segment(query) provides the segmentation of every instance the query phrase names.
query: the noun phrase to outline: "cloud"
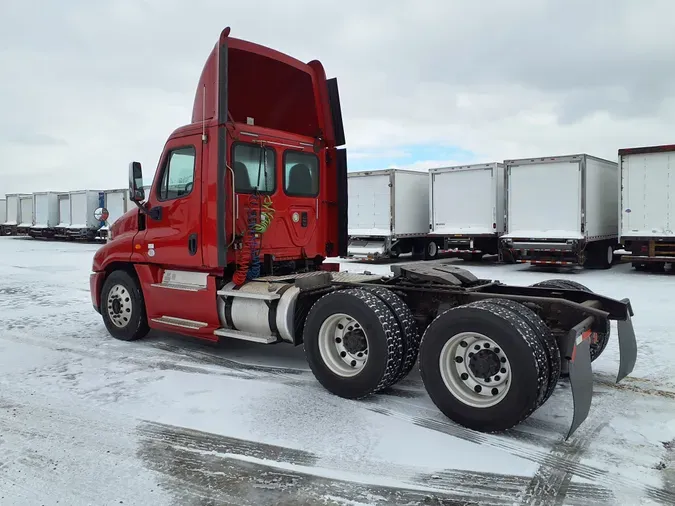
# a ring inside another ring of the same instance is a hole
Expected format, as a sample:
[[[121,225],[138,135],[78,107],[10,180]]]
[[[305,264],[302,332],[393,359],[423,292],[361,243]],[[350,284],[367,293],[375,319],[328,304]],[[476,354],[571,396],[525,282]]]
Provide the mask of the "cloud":
[[[320,59],[330,75],[339,78],[351,166],[386,164],[409,167],[428,167],[435,163],[483,161],[582,152],[615,159],[619,147],[672,143],[672,126],[675,121],[675,37],[670,26],[675,6],[670,0],[608,0],[582,1],[514,0],[510,2],[411,0],[327,3],[304,0],[263,0],[236,4],[214,0],[197,0],[189,7],[177,0],[115,0],[52,2],[29,0],[4,4],[0,24],[0,158],[0,192],[119,187],[126,185],[128,161],[141,160],[146,178],[151,177],[167,137],[175,128],[189,121],[196,84],[205,59],[224,26],[232,26],[232,35],[268,45],[306,61]],[[410,151],[412,146],[452,146],[471,157],[459,156]]]

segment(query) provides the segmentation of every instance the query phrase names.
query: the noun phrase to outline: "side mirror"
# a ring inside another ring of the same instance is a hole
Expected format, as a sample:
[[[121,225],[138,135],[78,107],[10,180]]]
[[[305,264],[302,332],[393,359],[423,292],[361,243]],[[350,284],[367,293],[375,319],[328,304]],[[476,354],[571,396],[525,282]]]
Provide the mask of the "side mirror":
[[[129,164],[129,197],[132,202],[139,203],[145,200],[145,192],[143,186],[143,180],[141,163],[134,161]]]

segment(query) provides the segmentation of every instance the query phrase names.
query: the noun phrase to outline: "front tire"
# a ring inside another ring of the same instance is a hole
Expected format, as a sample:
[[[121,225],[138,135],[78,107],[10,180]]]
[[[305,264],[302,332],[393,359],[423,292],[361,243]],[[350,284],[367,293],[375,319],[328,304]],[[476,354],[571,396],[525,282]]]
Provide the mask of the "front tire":
[[[507,308],[483,300],[454,308],[436,317],[426,330],[422,338],[419,355],[420,373],[425,387],[435,405],[450,419],[468,428],[484,432],[503,431],[516,425],[529,416],[545,399],[549,382],[549,368],[546,353],[538,337],[524,318]]]
[[[310,368],[321,385],[334,394],[344,398],[357,399],[373,394],[390,386],[396,381],[401,370],[403,355],[403,337],[400,326],[389,307],[374,294],[362,289],[350,289],[332,292],[320,298],[312,307],[307,315],[303,336],[305,354]]]
[[[101,312],[105,326],[109,332],[114,338],[125,341],[132,341],[144,337],[149,331],[143,295],[137,280],[125,271],[118,270],[111,273],[104,282],[101,293]]]

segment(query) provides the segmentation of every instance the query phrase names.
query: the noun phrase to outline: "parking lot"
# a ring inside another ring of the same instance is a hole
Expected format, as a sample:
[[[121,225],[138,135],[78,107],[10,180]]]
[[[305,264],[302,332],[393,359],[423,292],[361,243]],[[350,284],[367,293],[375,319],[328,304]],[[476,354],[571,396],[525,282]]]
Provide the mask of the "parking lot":
[[[637,273],[624,263],[604,271],[553,272],[523,265],[473,264],[457,261],[479,276],[525,286],[547,278],[571,278],[604,295],[632,300],[639,351],[635,371],[619,385],[612,383],[618,367],[618,344],[614,338],[594,365],[596,383],[590,416],[569,441],[563,439],[571,418],[572,399],[568,383],[562,379],[551,399],[523,424],[505,434],[480,434],[450,422],[431,403],[416,372],[387,392],[365,400],[348,402],[321,389],[306,364],[301,347],[259,345],[236,341],[212,345],[154,331],[142,341],[129,343],[112,340],[91,304],[88,277],[95,245],[0,237],[0,505],[48,504],[137,504],[141,505],[264,504],[535,504],[675,504],[675,347],[674,274]],[[341,270],[387,272],[389,266],[344,261]]]

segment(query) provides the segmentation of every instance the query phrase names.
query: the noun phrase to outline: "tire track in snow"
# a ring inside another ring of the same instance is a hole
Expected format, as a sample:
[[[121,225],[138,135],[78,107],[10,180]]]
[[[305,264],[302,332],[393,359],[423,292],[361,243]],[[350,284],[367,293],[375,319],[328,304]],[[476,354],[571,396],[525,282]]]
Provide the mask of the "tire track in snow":
[[[364,492],[372,497],[367,504],[460,504],[501,505],[513,502],[510,498],[523,495],[529,481],[528,477],[453,470],[443,471],[433,474],[422,474],[416,467],[364,460],[354,461],[245,440],[154,422],[144,422],[138,429],[142,445],[140,456],[148,460],[151,467],[182,481],[186,480],[199,489],[206,487],[210,490],[214,489],[213,477],[208,472],[202,475],[196,469],[222,468],[234,465],[244,467],[239,480],[247,481],[247,463],[259,466],[264,463],[267,469],[256,469],[255,474],[276,473],[281,472],[306,488],[310,495],[320,491],[324,495],[342,495],[349,500],[363,500]]]
[[[570,461],[563,457],[549,453],[541,449],[518,445],[500,435],[478,432],[455,424],[450,421],[446,422],[428,418],[412,416],[377,406],[366,408],[377,413],[404,421],[420,427],[454,436],[469,442],[502,450],[514,456],[524,458],[540,465],[559,469],[574,476],[591,481],[600,482],[610,487],[629,489],[636,492],[644,492],[650,497],[665,504],[675,504],[675,493],[665,489],[642,483],[625,475],[612,475],[606,470],[591,465]]]
[[[561,506],[568,494],[573,474],[556,466],[542,464],[528,486],[525,496],[526,504],[530,506],[546,506],[553,499],[555,506]],[[587,419],[587,425],[580,429],[570,441],[559,440],[551,450],[551,455],[569,464],[575,464],[579,462],[583,454],[590,444],[608,423],[604,421],[595,421],[590,424]],[[614,500],[613,494],[608,490],[607,496],[602,498]]]

